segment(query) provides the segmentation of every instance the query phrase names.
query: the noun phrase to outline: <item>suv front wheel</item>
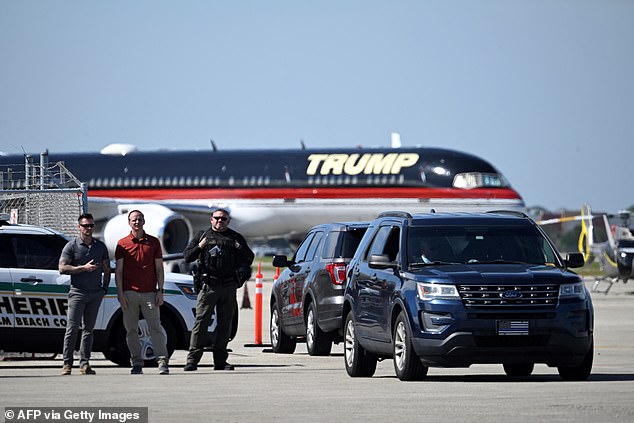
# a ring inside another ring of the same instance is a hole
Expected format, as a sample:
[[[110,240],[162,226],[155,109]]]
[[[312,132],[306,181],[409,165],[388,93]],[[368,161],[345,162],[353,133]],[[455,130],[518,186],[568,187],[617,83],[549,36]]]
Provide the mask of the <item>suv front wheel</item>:
[[[587,379],[591,373],[593,362],[593,356],[594,352],[593,343],[593,339],[584,359],[580,365],[571,367],[558,367],[558,372],[560,376],[563,380],[570,381],[579,381]]]
[[[328,334],[322,331],[317,322],[317,316],[315,304],[311,302],[308,311],[306,325],[306,344],[309,355],[314,356],[325,356],[330,354],[332,347],[332,342]]]
[[[393,354],[394,366],[397,377],[402,381],[407,381],[422,380],[427,374],[428,368],[421,363],[413,348],[411,340],[412,336],[411,331],[407,322],[405,314],[401,311],[395,323],[393,337]]]
[[[371,377],[375,372],[377,364],[377,356],[368,352],[361,346],[356,338],[353,315],[351,311],[347,314],[344,330],[344,354],[346,370],[350,377]]]

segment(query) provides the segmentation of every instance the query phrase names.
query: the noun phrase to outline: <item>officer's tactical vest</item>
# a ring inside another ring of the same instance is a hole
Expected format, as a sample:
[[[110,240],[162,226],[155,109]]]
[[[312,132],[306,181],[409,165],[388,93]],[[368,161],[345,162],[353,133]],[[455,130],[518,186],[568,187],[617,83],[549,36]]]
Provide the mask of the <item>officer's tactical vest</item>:
[[[236,255],[235,240],[229,237],[212,230],[207,230],[202,236],[210,239],[201,254],[199,258],[202,269],[202,273],[206,273],[207,275],[222,278],[234,277],[236,269]]]

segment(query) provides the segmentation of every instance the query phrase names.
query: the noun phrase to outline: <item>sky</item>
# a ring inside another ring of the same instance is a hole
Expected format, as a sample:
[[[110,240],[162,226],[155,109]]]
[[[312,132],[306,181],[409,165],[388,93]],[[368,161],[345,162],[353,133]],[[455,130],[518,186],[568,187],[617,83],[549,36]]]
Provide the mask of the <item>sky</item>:
[[[0,151],[11,154],[49,152],[98,151],[110,143],[132,143],[140,150],[167,149],[208,149],[212,138],[219,149],[299,148],[302,142],[308,147],[390,146],[390,133],[400,133],[403,146],[443,147],[472,153],[494,164],[520,193],[528,207],[539,206],[550,210],[575,209],[588,202],[594,210],[613,212],[634,205],[634,0],[482,0],[478,1],[374,0],[146,1],[0,0]]]

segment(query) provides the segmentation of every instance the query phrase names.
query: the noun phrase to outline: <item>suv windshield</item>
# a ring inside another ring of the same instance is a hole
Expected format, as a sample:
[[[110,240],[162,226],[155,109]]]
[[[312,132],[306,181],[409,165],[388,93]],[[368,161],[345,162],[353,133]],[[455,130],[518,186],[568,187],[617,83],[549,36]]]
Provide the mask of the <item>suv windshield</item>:
[[[494,225],[496,226],[436,226],[414,227],[410,228],[407,241],[409,265],[448,263],[475,263],[512,262],[536,264],[553,264],[558,263],[555,252],[539,231],[530,225],[518,226]]]

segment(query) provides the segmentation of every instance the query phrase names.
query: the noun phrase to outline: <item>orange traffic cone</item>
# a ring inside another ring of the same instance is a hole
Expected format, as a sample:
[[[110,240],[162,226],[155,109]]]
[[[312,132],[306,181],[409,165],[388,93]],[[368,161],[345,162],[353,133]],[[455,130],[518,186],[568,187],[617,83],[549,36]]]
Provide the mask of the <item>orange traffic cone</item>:
[[[261,262],[258,262],[258,270],[256,275],[255,284],[256,289],[255,298],[255,336],[254,345],[262,345],[262,306],[263,276],[261,272]]]

